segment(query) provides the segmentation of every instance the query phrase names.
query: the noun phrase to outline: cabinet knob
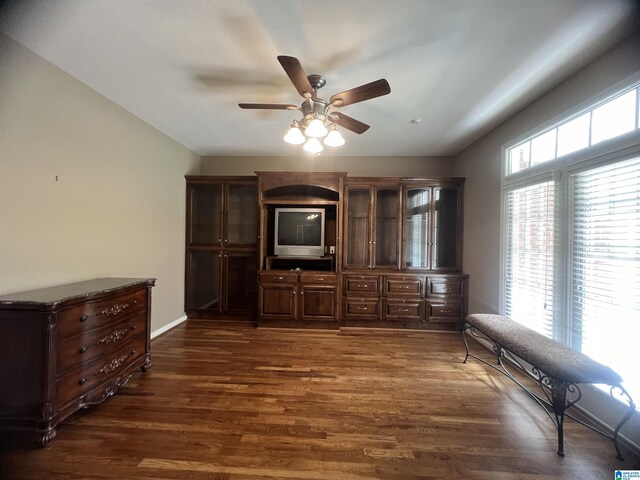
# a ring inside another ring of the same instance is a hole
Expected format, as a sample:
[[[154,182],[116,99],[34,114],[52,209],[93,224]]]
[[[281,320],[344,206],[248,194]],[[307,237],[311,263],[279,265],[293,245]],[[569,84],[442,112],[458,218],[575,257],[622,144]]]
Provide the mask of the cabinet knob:
[[[134,305],[138,304],[138,302],[135,298],[133,301],[132,299],[132,304]]]
[[[80,385],[84,385],[86,383],[87,379],[86,377],[82,377],[79,381],[78,384]]]
[[[82,322],[83,322],[89,319],[88,315],[84,314],[86,315],[82,315],[79,320]]]
[[[131,323],[130,326],[131,329],[133,330],[137,328],[135,323]]]
[[[82,346],[79,350],[79,353],[86,353],[88,349],[86,346]]]

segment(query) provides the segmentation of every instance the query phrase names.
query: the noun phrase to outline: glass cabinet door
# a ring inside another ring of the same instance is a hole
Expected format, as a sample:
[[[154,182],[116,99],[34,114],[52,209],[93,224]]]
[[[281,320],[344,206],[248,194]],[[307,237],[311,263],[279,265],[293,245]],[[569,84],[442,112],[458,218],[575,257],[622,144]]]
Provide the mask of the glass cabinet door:
[[[222,237],[222,184],[193,184],[189,186],[190,217],[189,230],[189,244],[204,245],[221,245]]]
[[[406,268],[423,269],[429,269],[429,229],[431,192],[431,188],[417,188],[407,189],[405,196],[405,224],[404,255]]]
[[[370,265],[370,235],[371,225],[370,220],[371,190],[367,187],[348,187],[346,195],[347,209],[346,219],[347,221],[345,243],[346,241],[345,260],[346,266],[356,266],[368,268]]]
[[[228,198],[226,234],[224,241],[224,246],[237,246],[256,245],[257,241],[257,206],[258,202],[257,197],[257,189],[256,185],[236,185],[230,184],[228,187]]]
[[[376,215],[374,247],[375,255],[375,267],[381,267],[398,268],[398,242],[399,208],[400,200],[399,188],[387,188],[379,187],[376,191],[376,200],[375,207]]]
[[[226,263],[226,310],[231,312],[240,311],[255,310],[257,295],[257,285],[256,272],[257,256],[255,252],[235,252],[229,254],[225,257]]]
[[[222,308],[221,304],[220,273],[221,275],[220,262],[221,259],[219,251],[192,251],[188,253],[187,300],[187,310],[207,310],[218,311]]]
[[[434,190],[434,203],[433,236],[432,269],[450,270],[457,269],[459,260],[458,257],[459,248],[458,244],[459,234],[458,216],[459,202],[459,190],[456,188],[436,187]]]

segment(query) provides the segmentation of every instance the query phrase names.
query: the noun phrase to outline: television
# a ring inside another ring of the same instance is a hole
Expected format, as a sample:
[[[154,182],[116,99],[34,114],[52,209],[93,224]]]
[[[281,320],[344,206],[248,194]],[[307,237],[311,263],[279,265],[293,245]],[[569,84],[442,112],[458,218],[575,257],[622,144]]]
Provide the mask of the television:
[[[275,209],[274,241],[274,254],[284,256],[324,256],[325,212],[323,208],[300,208],[289,207]]]

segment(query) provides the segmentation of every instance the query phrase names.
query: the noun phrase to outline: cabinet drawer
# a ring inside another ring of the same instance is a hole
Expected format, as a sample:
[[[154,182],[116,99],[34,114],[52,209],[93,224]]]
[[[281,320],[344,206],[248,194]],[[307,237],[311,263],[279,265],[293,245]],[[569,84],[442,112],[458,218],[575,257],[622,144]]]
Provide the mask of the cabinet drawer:
[[[298,277],[298,273],[282,272],[275,273],[271,272],[263,272],[259,274],[260,282],[263,283],[297,283]]]
[[[57,363],[58,373],[62,373],[69,369],[91,360],[112,350],[117,348],[135,335],[146,331],[146,312],[141,312],[130,318],[126,318],[114,323],[78,336],[68,337],[60,342]]]
[[[353,294],[354,295],[363,295],[378,296],[380,278],[377,276],[346,275],[344,278],[344,290],[347,295]]]
[[[97,358],[93,361],[85,364],[58,378],[56,383],[57,401],[58,410],[72,400],[77,399],[99,385],[111,379],[127,368],[131,363],[145,355],[145,335],[139,335],[123,345],[118,349],[106,355]]]
[[[458,302],[429,302],[428,307],[428,320],[432,322],[458,322],[461,318],[462,308],[462,304]]]
[[[345,316],[355,318],[360,317],[379,318],[379,301],[376,299],[366,298],[344,297],[344,312]]]
[[[462,290],[463,280],[460,278],[428,278],[428,289],[429,295],[462,295]]]
[[[424,300],[385,300],[385,307],[384,311],[385,315],[385,319],[392,320],[423,320]]]
[[[63,310],[58,315],[57,327],[59,340],[73,335],[80,334],[96,329],[106,325],[111,325],[121,319],[130,317],[133,314],[144,311],[146,304],[146,298],[147,292],[145,288],[137,291],[114,297],[103,301],[90,302]]]
[[[300,273],[300,282],[304,284],[322,284],[337,285],[337,275],[330,273]]]
[[[402,295],[419,297],[422,296],[423,288],[423,277],[385,277],[385,281],[384,285],[385,289],[385,295],[390,296]]]

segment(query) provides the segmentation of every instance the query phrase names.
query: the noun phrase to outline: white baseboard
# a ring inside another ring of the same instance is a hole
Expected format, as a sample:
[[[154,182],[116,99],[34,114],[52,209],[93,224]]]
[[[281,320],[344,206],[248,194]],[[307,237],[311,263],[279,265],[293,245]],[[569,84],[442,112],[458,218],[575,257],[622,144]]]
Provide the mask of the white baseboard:
[[[187,316],[185,315],[176,320],[156,330],[151,332],[150,338],[153,339],[158,336],[174,328],[187,320]]]

